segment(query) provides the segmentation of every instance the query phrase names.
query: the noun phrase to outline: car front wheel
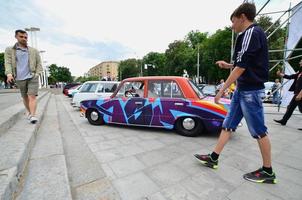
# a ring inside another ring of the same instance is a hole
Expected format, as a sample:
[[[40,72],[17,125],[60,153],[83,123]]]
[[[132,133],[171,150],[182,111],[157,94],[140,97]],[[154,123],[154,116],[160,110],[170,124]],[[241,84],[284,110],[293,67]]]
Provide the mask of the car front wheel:
[[[102,117],[99,112],[95,109],[89,109],[88,111],[87,109],[86,116],[90,124],[95,125],[100,125],[104,124],[103,118]]]
[[[182,117],[176,121],[175,128],[177,132],[181,135],[190,137],[194,137],[198,135],[203,132],[204,128],[204,127],[201,120],[196,118],[190,117]]]

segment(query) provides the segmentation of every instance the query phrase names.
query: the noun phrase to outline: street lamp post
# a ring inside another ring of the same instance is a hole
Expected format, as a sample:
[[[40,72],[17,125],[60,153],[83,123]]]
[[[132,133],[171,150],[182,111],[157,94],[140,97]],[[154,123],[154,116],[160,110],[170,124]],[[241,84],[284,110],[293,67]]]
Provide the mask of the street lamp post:
[[[42,71],[42,76],[40,76],[41,81],[41,85],[43,88],[43,86],[47,88],[47,80],[46,71],[44,67],[44,63],[45,63],[43,54],[47,51],[42,50],[40,51],[39,51],[41,55],[41,62],[43,73]]]
[[[41,30],[40,29],[40,28],[35,27],[31,27],[29,28],[25,28],[25,32],[26,31],[30,32],[31,44],[32,47],[38,48],[37,41],[37,37],[36,32]]]
[[[199,65],[200,67],[199,58],[200,60],[199,53],[199,44],[197,47],[198,51],[197,52],[197,84],[199,84]]]

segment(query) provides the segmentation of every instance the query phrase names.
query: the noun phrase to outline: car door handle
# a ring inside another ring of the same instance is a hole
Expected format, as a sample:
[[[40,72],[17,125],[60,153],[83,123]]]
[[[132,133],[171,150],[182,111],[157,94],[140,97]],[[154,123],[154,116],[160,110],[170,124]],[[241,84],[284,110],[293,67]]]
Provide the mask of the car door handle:
[[[174,103],[175,106],[183,106],[185,104],[181,103]]]
[[[142,105],[142,102],[135,102],[136,105]]]

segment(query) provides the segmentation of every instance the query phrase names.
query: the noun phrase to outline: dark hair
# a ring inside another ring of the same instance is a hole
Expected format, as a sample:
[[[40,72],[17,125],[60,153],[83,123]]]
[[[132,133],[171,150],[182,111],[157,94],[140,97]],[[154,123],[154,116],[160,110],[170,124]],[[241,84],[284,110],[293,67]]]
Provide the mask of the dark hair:
[[[15,35],[19,34],[17,33],[27,34],[27,32],[23,30],[19,29],[15,31]]]
[[[248,20],[252,22],[254,19],[256,15],[256,8],[254,3],[244,3],[242,4],[237,8],[235,10],[231,15],[230,17],[231,21],[233,17],[237,17],[238,19],[243,13],[247,18]]]

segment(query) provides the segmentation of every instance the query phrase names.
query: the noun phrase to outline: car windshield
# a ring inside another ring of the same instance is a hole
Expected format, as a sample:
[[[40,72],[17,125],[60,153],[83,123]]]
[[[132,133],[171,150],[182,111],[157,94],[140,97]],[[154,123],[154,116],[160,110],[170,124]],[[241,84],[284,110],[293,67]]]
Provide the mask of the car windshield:
[[[189,82],[192,88],[196,94],[197,94],[200,99],[205,98],[205,96],[200,90],[198,87],[193,81],[189,80]]]

